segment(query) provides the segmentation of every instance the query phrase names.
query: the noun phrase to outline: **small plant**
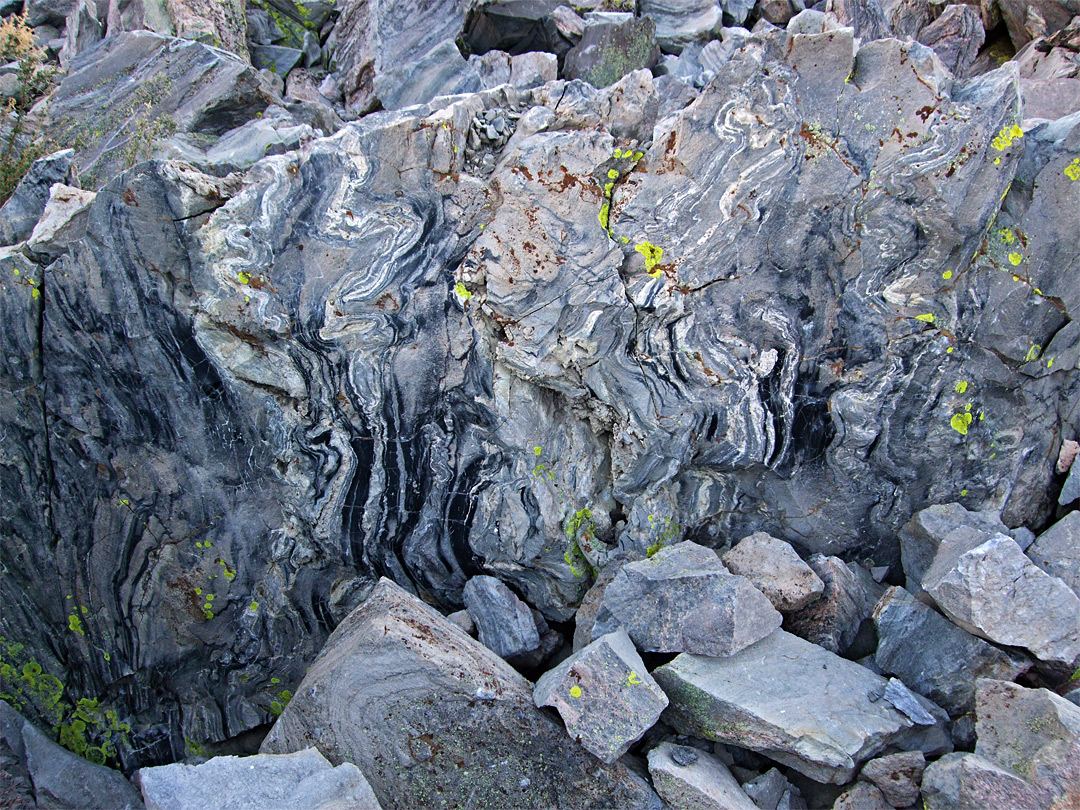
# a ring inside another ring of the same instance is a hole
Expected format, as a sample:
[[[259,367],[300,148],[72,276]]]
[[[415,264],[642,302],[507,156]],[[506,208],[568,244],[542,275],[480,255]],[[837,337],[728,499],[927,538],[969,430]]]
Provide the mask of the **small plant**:
[[[16,93],[0,109],[0,205],[7,200],[32,163],[49,151],[47,142],[36,137],[36,133],[28,130],[28,114],[35,102],[51,88],[56,72],[54,68],[45,64],[46,51],[35,46],[33,30],[28,26],[25,14],[10,17],[0,25],[0,63],[18,63],[18,87]]]

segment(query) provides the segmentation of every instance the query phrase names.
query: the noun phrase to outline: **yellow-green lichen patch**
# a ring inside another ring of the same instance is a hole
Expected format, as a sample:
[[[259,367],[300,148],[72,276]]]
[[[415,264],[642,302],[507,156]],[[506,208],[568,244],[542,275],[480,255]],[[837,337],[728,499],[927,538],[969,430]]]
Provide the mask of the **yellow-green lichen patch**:
[[[950,421],[950,426],[955,430],[962,435],[967,435],[969,426],[973,420],[973,415],[969,412],[965,411],[964,413],[960,413],[954,414]]]
[[[659,278],[661,274],[660,263],[663,257],[663,249],[647,241],[643,241],[635,246],[635,251],[641,254],[645,259],[647,273],[654,278]]]
[[[942,273],[942,278],[946,280],[947,280],[951,279],[953,274],[951,270],[947,270]]]
[[[534,446],[533,451],[534,455],[536,456],[540,456],[542,452],[542,450],[541,446]]]
[[[932,313],[926,313],[915,316],[915,319],[927,323],[935,323],[935,315]]]
[[[249,611],[256,612],[258,609],[259,605],[258,601],[253,600],[249,606]]]
[[[1033,344],[1029,349],[1025,357],[1024,362],[1030,362],[1038,358],[1041,354],[1042,349],[1041,345]]]
[[[619,171],[613,168],[608,170],[607,175],[609,179],[613,180],[617,179],[620,175]]]
[[[1002,243],[1009,245],[1015,244],[1016,240],[1015,232],[1009,228],[1002,228],[997,232]]]
[[[1023,261],[1023,255],[1015,251],[1008,254],[1008,259],[1010,263],[1014,266],[1019,266]]]
[[[582,695],[582,690],[580,686],[576,685],[571,687],[570,692],[571,697],[576,698],[580,698]]]
[[[458,281],[455,286],[454,291],[461,302],[467,301],[473,297],[473,295],[468,289],[463,282]]]
[[[1014,123],[1010,126],[1003,127],[1001,131],[994,138],[991,142],[991,146],[998,151],[1003,152],[1011,146],[1015,140],[1023,137],[1024,133],[1020,126]]]
[[[598,219],[603,229],[610,234],[609,220],[610,212],[610,189],[607,194],[609,198],[604,201],[598,214]]]
[[[241,284],[247,284],[251,281],[251,275],[242,271],[238,273],[238,279]]]
[[[85,636],[86,634],[82,626],[82,623],[78,615],[73,613],[68,618],[68,629],[81,636]]]
[[[629,674],[627,678],[627,686],[634,686],[642,684],[643,682],[636,672],[632,670]]]
[[[1080,180],[1080,158],[1074,158],[1072,162],[1065,167],[1064,174],[1072,181]]]
[[[968,382],[965,380],[961,380],[955,384],[955,391],[961,394],[965,393],[968,387]]]

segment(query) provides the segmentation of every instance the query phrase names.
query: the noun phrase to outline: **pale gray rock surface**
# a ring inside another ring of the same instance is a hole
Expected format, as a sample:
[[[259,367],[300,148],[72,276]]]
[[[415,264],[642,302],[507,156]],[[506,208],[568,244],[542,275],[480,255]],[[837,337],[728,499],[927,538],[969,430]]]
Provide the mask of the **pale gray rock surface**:
[[[923,775],[922,796],[926,810],[980,810],[984,808],[1048,808],[1051,798],[1045,790],[1032,785],[996,763],[976,754],[968,753],[952,753],[929,765]]]
[[[1068,514],[1037,537],[1025,552],[1037,566],[1051,576],[1060,578],[1075,593],[1080,594],[1080,512],[1074,512]]]
[[[27,248],[33,253],[47,259],[54,259],[66,250],[69,245],[81,238],[85,234],[90,208],[96,196],[95,192],[86,191],[57,182],[51,189],[48,201],[43,212],[27,242]]]
[[[854,777],[859,764],[891,744],[901,745],[905,735],[915,724],[881,697],[886,687],[885,678],[781,630],[754,645],[728,658],[709,658],[684,654],[652,673],[672,702],[663,720],[684,733],[730,743],[756,751],[821,782],[842,784]],[[922,708],[933,707],[926,700]]]
[[[882,791],[875,785],[865,782],[858,782],[843,793],[832,805],[832,810],[890,810],[893,806],[886,799]]]
[[[1023,552],[1013,539],[1001,534],[967,550],[963,541],[953,544],[947,537],[940,547],[933,563],[921,579],[926,592],[952,621],[967,631],[1000,644],[1024,647],[1041,660],[1071,665],[1080,657],[1080,600],[1061,579],[1049,575],[1037,567]]]
[[[871,782],[881,791],[888,804],[896,808],[905,808],[916,803],[919,796],[922,778],[926,765],[925,758],[921,750],[891,754],[871,760],[864,765],[859,775],[859,779]]]
[[[823,583],[823,589],[819,597],[802,608],[787,615],[784,624],[787,631],[813,642],[834,653],[844,653],[855,640],[863,620],[869,617],[873,606],[873,600],[865,585],[840,558],[815,554],[808,559],[808,566]]]
[[[745,577],[766,596],[778,611],[793,611],[804,607],[822,595],[824,588],[824,583],[811,567],[804,562],[791,545],[760,531],[744,538],[721,556],[724,565],[733,573]]]
[[[465,585],[462,593],[466,608],[477,628],[478,640],[502,658],[509,659],[534,650],[540,646],[540,636],[529,607],[523,602],[504,584],[493,576],[481,575],[470,579]]]
[[[270,810],[274,808],[304,810],[381,810],[379,803],[363,775],[355,765],[346,762],[335,767],[314,747],[288,754],[261,754],[247,757],[219,756],[198,765],[175,764],[141,769],[134,776],[148,810]]]
[[[462,56],[453,40],[447,39],[436,45],[429,51],[412,60],[389,64],[374,75],[373,86],[375,96],[384,108],[392,110],[427,102],[437,97],[476,92],[482,89],[483,84],[479,75]]]
[[[564,729],[533,705],[531,686],[501,659],[416,598],[384,578],[365,601],[338,626],[262,745],[262,753],[285,753],[317,745],[331,763],[352,762],[363,772],[384,808],[453,806],[471,802],[474,807],[544,806],[554,801],[557,808],[658,808],[659,803],[646,785],[621,765],[601,766],[591,754],[567,742]]]
[[[649,751],[648,758],[649,774],[658,793],[672,810],[758,810],[758,806],[749,798],[723,762],[709,753],[696,749],[665,742]]]
[[[603,636],[572,655],[538,680],[532,694],[537,707],[551,706],[559,712],[570,736],[604,763],[611,764],[617,760],[654,725],[668,704],[668,699],[649,673],[629,637],[623,630]]]
[[[721,2],[717,0],[642,0],[639,10],[642,16],[649,16],[656,24],[656,40],[662,48],[668,51],[678,51],[688,43],[703,39],[707,39],[719,33],[723,11]]]
[[[12,801],[11,807],[63,808],[67,810],[141,810],[143,804],[131,783],[118,771],[92,763],[60,746],[51,740],[4,701],[0,701],[0,758],[3,762],[3,777],[0,781],[0,798]],[[30,799],[30,804],[23,804],[24,797]]]
[[[529,52],[512,56],[511,61],[511,70],[509,82],[515,86],[524,89],[536,87],[558,78],[558,65],[555,54],[538,52]]]
[[[7,246],[28,239],[44,210],[50,196],[51,187],[58,183],[70,185],[72,178],[71,172],[74,159],[74,151],[69,148],[38,159],[32,165],[0,209],[0,241]]]
[[[1045,689],[1029,689],[1010,682],[980,679],[977,690],[977,740],[975,753],[999,764],[1054,796],[1057,807],[1068,807],[1080,801],[1080,707]]]
[[[791,784],[785,776],[777,768],[773,767],[761,775],[742,784],[743,791],[748,795],[758,808],[765,810],[778,810],[782,807],[792,810],[806,810],[807,806],[798,788]]]
[[[624,565],[605,589],[592,633],[594,638],[622,626],[641,650],[653,652],[688,652],[702,655],[721,656],[731,655],[765,637],[781,626],[782,618],[769,601],[748,579],[729,572],[714,551],[691,542],[684,542],[659,550],[652,558]]]
[[[975,683],[978,678],[985,677],[1011,680],[1027,671],[1032,663],[1018,653],[1005,651],[963,630],[900,587],[890,588],[874,608],[873,617],[877,629],[878,643],[874,657],[875,664],[883,673],[896,676],[915,691],[933,701],[955,716],[971,711],[975,705]]]

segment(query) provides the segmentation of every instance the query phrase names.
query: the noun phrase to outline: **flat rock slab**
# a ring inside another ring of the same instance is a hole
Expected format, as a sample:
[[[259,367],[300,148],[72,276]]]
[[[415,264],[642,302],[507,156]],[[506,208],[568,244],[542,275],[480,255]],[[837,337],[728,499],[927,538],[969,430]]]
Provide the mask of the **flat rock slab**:
[[[963,546],[956,547],[947,539],[938,550],[933,563],[922,578],[922,586],[947,616],[965,630],[998,643],[1028,648],[1040,660],[1070,665],[1080,657],[1080,600],[1061,579],[1048,575],[1031,561],[1012,538],[998,534],[985,542],[958,554]]]
[[[874,608],[873,617],[877,629],[878,643],[874,658],[875,665],[885,674],[896,676],[915,691],[933,701],[955,716],[971,711],[975,704],[975,683],[977,678],[986,677],[1012,680],[1030,667],[1031,662],[1020,654],[1002,650],[984,640],[965,631],[900,587],[889,589]]]
[[[599,638],[541,677],[533,690],[536,706],[551,706],[557,709],[570,735],[589,751],[606,763],[612,763],[620,757],[655,724],[668,704],[668,698],[650,675],[627,634],[621,630]]]
[[[335,767],[314,747],[293,753],[278,755],[263,754],[247,757],[226,756],[213,758],[200,765],[175,764],[140,769],[135,776],[148,810],[267,810],[271,808],[317,808],[321,810],[382,810],[363,774],[354,764],[344,763]]]
[[[1080,594],[1080,512],[1073,511],[1038,536],[1026,552],[1036,565],[1048,574],[1062,579],[1074,593]],[[1074,469],[1080,470],[1080,464],[1074,463]]]
[[[978,682],[977,694],[976,753],[1007,768],[1013,773],[1053,793],[1060,803],[1056,807],[1074,807],[1080,805],[1080,707],[1046,689],[1029,689],[1011,682],[983,679]]]
[[[769,598],[778,611],[793,611],[804,607],[822,595],[824,583],[814,570],[801,559],[791,545],[764,532],[757,532],[745,538],[722,555],[723,564],[733,573],[744,576]]]
[[[332,763],[352,761],[363,771],[384,808],[456,808],[554,807],[575,810],[597,808],[658,808],[660,802],[645,783],[620,765],[604,766],[583,749],[567,743],[565,730],[533,704],[531,685],[504,661],[424,603],[384,578],[364,602],[337,627],[263,744],[262,753],[284,753],[317,745]]]
[[[887,681],[867,669],[781,630],[748,648],[724,659],[683,654],[652,673],[672,702],[663,719],[683,733],[751,748],[818,781],[841,784],[852,779],[859,764],[891,743],[903,746],[903,737],[915,724],[883,698]],[[922,708],[933,709],[933,704],[925,700]]]
[[[155,141],[176,132],[191,132],[217,136],[253,118],[277,97],[271,85],[249,64],[221,50],[196,42],[140,31],[120,33],[74,58],[50,105],[45,133],[59,144],[77,146],[76,160],[82,186],[97,188],[120,170],[151,156]]]
[[[758,806],[747,795],[723,762],[709,753],[690,747],[665,742],[648,752],[648,765],[651,778],[658,792],[672,810],[758,810]]]
[[[471,578],[464,586],[463,597],[467,611],[476,625],[479,641],[503,658],[511,658],[537,649],[540,645],[540,635],[529,607],[504,584],[494,577],[482,575]]]
[[[730,573],[712,550],[691,542],[684,542],[662,549],[649,559],[625,565],[606,588],[593,633],[594,637],[622,626],[640,650],[660,652],[684,652],[715,656],[730,655],[767,636],[780,626],[782,618],[766,597],[745,578]]]

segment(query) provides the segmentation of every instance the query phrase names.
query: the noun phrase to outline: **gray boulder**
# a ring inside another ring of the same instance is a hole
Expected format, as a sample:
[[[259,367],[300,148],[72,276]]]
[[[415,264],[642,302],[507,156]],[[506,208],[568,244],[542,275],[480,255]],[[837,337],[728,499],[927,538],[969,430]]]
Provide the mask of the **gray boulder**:
[[[45,209],[53,185],[57,183],[71,185],[74,150],[66,149],[38,159],[33,163],[0,209],[0,243],[10,245],[27,240]]]
[[[119,771],[92,763],[64,748],[48,738],[4,701],[0,701],[0,759],[3,763],[3,777],[0,781],[0,798],[12,801],[11,807],[43,807],[76,810],[141,810],[143,804],[137,791]],[[23,798],[30,798],[30,803],[22,804]]]
[[[452,39],[447,39],[436,45],[429,51],[410,61],[387,65],[374,76],[373,87],[375,96],[386,109],[397,109],[427,102],[437,97],[475,92],[483,88],[483,83],[479,75],[463,57]]]
[[[892,810],[893,805],[887,801],[882,791],[875,785],[865,782],[858,782],[843,793],[833,804],[831,810]]]
[[[743,783],[742,788],[759,809],[766,810],[806,810],[807,806],[799,788],[795,787],[777,768],[773,767],[763,774]]]
[[[939,17],[920,31],[917,38],[920,42],[932,48],[948,69],[956,76],[965,76],[968,70],[975,60],[985,39],[985,33],[978,12],[972,6],[964,4],[958,5],[948,5]]]
[[[650,17],[636,18],[632,17],[624,21],[587,26],[582,38],[566,55],[563,70],[564,77],[568,79],[581,79],[598,88],[607,87],[633,71],[650,68],[658,61],[660,54],[656,41],[656,25]]]
[[[1059,578],[1075,593],[1080,594],[1080,512],[1073,511],[1067,515],[1037,537],[1026,553],[1038,567],[1051,576]],[[1080,466],[1074,463],[1074,469]]]
[[[713,755],[697,749],[665,742],[648,752],[649,773],[658,793],[672,810],[758,810],[758,806],[747,795],[723,762]]]
[[[573,646],[575,652],[588,645],[594,639],[593,628],[597,617],[602,607],[604,593],[607,587],[626,563],[644,559],[644,555],[633,552],[616,555],[599,571],[591,586],[582,599],[574,615],[575,627]]]
[[[252,119],[277,97],[275,90],[250,65],[218,49],[194,42],[141,31],[120,33],[74,59],[50,104],[44,132],[58,143],[76,145],[76,163],[81,185],[96,190],[122,169],[153,156],[160,141],[179,131],[215,137]]]
[[[922,778],[926,765],[925,758],[921,750],[891,754],[871,760],[864,765],[859,775],[859,779],[871,782],[880,790],[888,804],[896,808],[905,808],[916,803],[919,797]]]
[[[871,671],[786,632],[780,631],[728,658],[712,658],[683,654],[652,673],[672,702],[663,720],[684,733],[751,748],[818,781],[839,784],[852,780],[860,764],[890,744],[904,747],[907,734],[916,724],[883,698],[887,681]],[[936,709],[930,702],[920,698],[922,709]]]
[[[1032,785],[999,765],[977,754],[965,753],[952,753],[929,765],[923,775],[922,794],[924,805],[928,810],[981,810],[985,808],[1031,808],[1037,810],[1049,807],[1050,796],[1047,791]]]
[[[686,541],[660,550],[652,558],[623,566],[605,590],[593,632],[594,637],[622,626],[641,650],[661,652],[685,652],[715,656],[731,655],[775,631],[783,620],[766,597],[745,578],[730,573],[713,550]]]
[[[465,585],[462,593],[466,608],[477,628],[479,641],[505,660],[536,650],[540,645],[540,636],[529,607],[523,602],[504,584],[494,577],[482,575],[471,578]]]
[[[81,190],[58,182],[50,190],[50,196],[40,219],[35,226],[27,242],[27,249],[42,260],[54,259],[65,251],[67,247],[84,236],[89,216],[89,210],[96,196],[94,192]]]
[[[558,808],[654,808],[659,803],[645,784],[620,765],[602,766],[586,751],[566,743],[564,730],[533,705],[531,686],[504,661],[425,604],[383,578],[364,603],[340,623],[262,745],[262,753],[287,753],[317,743],[331,763],[354,762],[366,776],[384,807],[424,807],[473,803],[475,807],[545,806],[554,800]]]
[[[1030,668],[1031,662],[1017,653],[1004,651],[963,630],[901,588],[895,587],[889,589],[874,608],[873,617],[877,629],[878,643],[873,662],[883,673],[896,676],[917,692],[941,706],[954,716],[969,712],[975,707],[975,683],[978,678],[985,677],[1012,680]]]
[[[140,789],[147,810],[203,810],[212,807],[218,810],[267,810],[271,808],[311,808],[319,810],[382,810],[369,785],[356,765],[343,763],[335,767],[314,747],[290,754],[272,755],[266,754],[244,757],[227,756],[215,757],[199,765],[176,764],[139,769],[134,778]]]
[[[649,17],[654,21],[656,28],[656,39],[659,45],[667,51],[679,52],[687,43],[711,38],[719,33],[723,12],[722,4],[717,0],[643,0],[640,6],[640,15]]]
[[[997,643],[1028,648],[1040,660],[1070,665],[1080,657],[1080,600],[1061,579],[1048,575],[1031,562],[1012,538],[997,535],[970,549],[965,538],[954,542],[950,536],[941,545],[932,565],[923,576],[921,583],[926,592],[952,621],[967,631]]]
[[[813,642],[834,653],[843,653],[851,646],[859,632],[860,625],[870,615],[873,605],[873,600],[864,582],[839,558],[817,554],[810,557],[808,566],[823,584],[823,590],[818,599],[791,613],[785,619],[785,630]]]
[[[1056,33],[1067,26],[1075,15],[1080,14],[1080,3],[1075,0],[1034,0],[1029,2],[1018,0],[998,0],[1002,18],[1006,26],[1014,48],[1018,50],[1033,39]]]
[[[821,578],[798,555],[790,545],[763,532],[759,532],[742,539],[734,547],[723,554],[721,558],[725,566],[733,573],[745,577],[766,596],[778,611],[790,612],[804,607],[822,595],[825,586]]]
[[[603,636],[572,655],[537,681],[533,695],[536,706],[552,706],[559,712],[571,737],[602,761],[611,765],[618,759],[654,725],[669,701],[650,675],[626,632],[619,631]]]

